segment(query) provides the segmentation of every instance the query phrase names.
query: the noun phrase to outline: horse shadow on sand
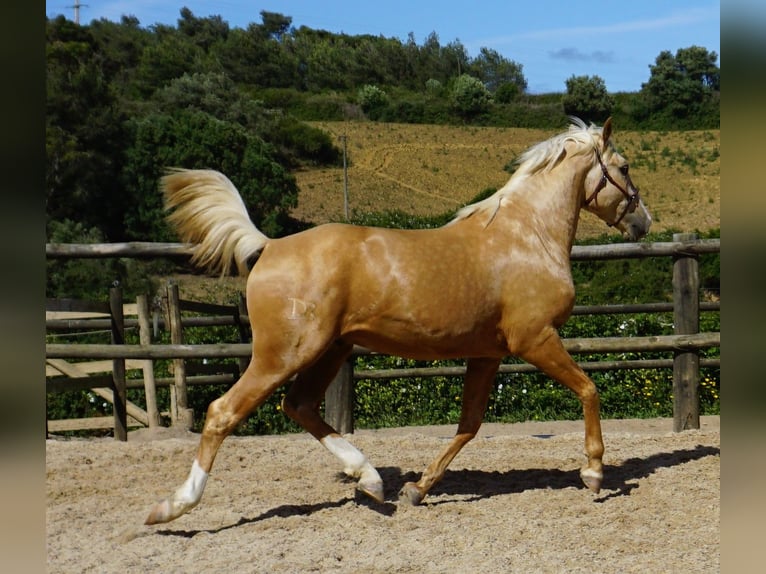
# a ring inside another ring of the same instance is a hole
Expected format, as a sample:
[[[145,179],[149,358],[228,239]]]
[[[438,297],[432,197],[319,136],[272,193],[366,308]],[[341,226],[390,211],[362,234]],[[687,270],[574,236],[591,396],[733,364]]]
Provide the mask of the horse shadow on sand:
[[[463,470],[447,471],[441,482],[434,486],[429,496],[441,494],[462,496],[461,501],[479,500],[500,495],[515,494],[534,489],[547,489],[584,488],[578,469],[565,471],[558,469],[532,468],[500,472],[496,471],[492,472],[473,470]],[[661,468],[671,468],[687,462],[710,456],[719,456],[721,448],[699,445],[694,448],[677,450],[670,452],[658,453],[645,458],[630,458],[617,465],[605,464],[601,495],[594,498],[595,503],[603,503],[613,498],[628,495],[639,486],[639,480],[648,477]],[[415,473],[407,473],[401,480],[414,482],[420,476]],[[457,502],[455,500],[434,500],[430,504],[434,505]],[[428,497],[424,502],[429,504]]]
[[[583,488],[578,469],[566,471],[548,468],[528,468],[503,471],[463,470],[447,470],[443,478],[431,491],[421,506],[432,506],[444,504],[457,504],[537,489],[550,489]],[[306,516],[324,510],[341,507],[353,503],[387,516],[395,515],[398,505],[398,491],[404,483],[417,481],[421,473],[413,471],[402,472],[399,467],[379,467],[378,471],[387,487],[384,493],[384,503],[378,503],[359,493],[337,500],[313,504],[281,505],[253,517],[242,517],[237,522],[212,529],[186,530],[157,530],[156,534],[173,536],[192,537],[201,532],[212,534],[274,518],[286,518],[296,516]],[[651,475],[660,469],[673,467],[710,456],[719,456],[721,448],[699,445],[694,448],[675,450],[671,452],[658,453],[645,458],[630,458],[617,465],[604,465],[604,478],[601,495],[594,498],[594,503],[605,503],[616,497],[629,496],[633,490],[640,486],[638,481]],[[437,499],[437,495],[459,496],[459,499]],[[337,478],[344,481],[349,480],[340,473]]]

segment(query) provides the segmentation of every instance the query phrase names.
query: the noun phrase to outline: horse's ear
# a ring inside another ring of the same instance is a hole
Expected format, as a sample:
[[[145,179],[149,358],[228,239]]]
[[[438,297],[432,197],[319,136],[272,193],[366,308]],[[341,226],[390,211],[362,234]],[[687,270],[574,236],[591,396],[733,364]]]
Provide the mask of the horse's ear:
[[[609,140],[611,136],[612,128],[612,120],[611,115],[605,122],[602,129],[602,147],[605,149]]]

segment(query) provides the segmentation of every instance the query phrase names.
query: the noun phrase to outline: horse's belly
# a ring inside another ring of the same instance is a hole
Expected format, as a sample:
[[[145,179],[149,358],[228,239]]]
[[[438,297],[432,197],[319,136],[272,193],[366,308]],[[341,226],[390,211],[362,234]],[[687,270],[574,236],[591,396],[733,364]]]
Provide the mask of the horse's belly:
[[[424,329],[422,325],[379,325],[374,328],[360,328],[352,330],[343,335],[343,339],[353,343],[381,353],[422,360],[445,358],[458,358],[476,356],[496,356],[501,357],[508,353],[498,329],[482,327],[470,330],[458,330],[453,326],[442,329]]]

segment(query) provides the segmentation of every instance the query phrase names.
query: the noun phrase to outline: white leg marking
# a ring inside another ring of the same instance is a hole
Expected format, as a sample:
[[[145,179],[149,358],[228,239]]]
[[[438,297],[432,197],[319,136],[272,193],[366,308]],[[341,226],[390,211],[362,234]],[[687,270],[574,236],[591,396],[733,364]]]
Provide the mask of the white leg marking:
[[[322,444],[344,464],[344,473],[355,478],[360,478],[363,483],[383,483],[377,471],[366,458],[364,454],[343,438],[339,436],[328,435],[321,440]]]
[[[360,451],[340,436],[329,435],[321,439],[322,444],[344,464],[344,472],[351,477],[359,478],[358,489],[379,502],[383,502],[383,482],[377,471]]]
[[[145,523],[149,525],[168,522],[180,516],[194,508],[199,502],[203,493],[208,476],[195,459],[188,477],[184,484],[175,491],[172,496],[162,501],[155,506],[150,513]]]
[[[586,478],[603,479],[603,473],[593,470],[587,467],[581,468],[581,476],[584,480]]]
[[[356,477],[360,476],[364,467],[369,464],[364,454],[362,453],[347,441],[341,437],[337,436],[327,436],[320,440],[324,446],[334,455],[344,463],[344,472],[350,476]]]
[[[190,504],[194,506],[198,503],[201,498],[203,492],[208,478],[208,473],[203,470],[196,459],[195,459],[188,477],[184,484],[177,490],[174,496],[174,500],[183,504]]]

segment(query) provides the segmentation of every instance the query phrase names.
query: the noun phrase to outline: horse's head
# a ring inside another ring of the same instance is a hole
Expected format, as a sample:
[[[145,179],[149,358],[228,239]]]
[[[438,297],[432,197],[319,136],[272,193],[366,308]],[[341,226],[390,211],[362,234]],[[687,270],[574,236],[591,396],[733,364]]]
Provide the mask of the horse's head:
[[[629,165],[626,159],[614,149],[610,142],[611,132],[611,117],[605,123],[600,135],[595,137],[594,163],[585,180],[585,192],[584,209],[596,215],[608,224],[620,230],[627,239],[634,241],[641,239],[648,233],[652,220],[650,215],[639,195],[639,190],[634,186],[629,173]]]

